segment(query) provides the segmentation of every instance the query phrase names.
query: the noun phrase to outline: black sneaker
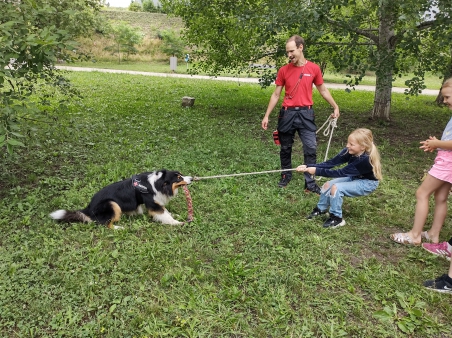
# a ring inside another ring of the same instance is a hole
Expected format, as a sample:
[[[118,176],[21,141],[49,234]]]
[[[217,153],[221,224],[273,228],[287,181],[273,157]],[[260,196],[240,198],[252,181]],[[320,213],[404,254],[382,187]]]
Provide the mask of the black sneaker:
[[[445,274],[434,280],[429,280],[424,282],[423,285],[427,288],[438,292],[445,293],[452,293],[452,278],[450,277],[446,274]]]
[[[290,181],[291,180],[291,176],[287,175],[282,175],[282,177],[279,183],[278,184],[279,187],[282,188],[286,187]]]
[[[306,218],[309,220],[313,219],[315,217],[326,214],[327,213],[326,209],[325,211],[321,211],[318,207],[315,207],[313,210]]]
[[[321,193],[321,190],[319,186],[317,185],[314,186],[310,188],[306,188],[305,191],[305,193],[314,193],[318,195],[322,194]]]
[[[323,225],[324,228],[334,228],[339,227],[345,225],[345,220],[344,220],[341,218],[331,214],[330,217]]]

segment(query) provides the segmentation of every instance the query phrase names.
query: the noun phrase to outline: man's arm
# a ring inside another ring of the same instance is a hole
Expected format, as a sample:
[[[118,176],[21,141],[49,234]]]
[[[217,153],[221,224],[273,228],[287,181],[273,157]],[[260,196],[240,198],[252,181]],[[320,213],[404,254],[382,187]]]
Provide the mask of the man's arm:
[[[271,96],[265,115],[262,121],[262,128],[267,131],[268,125],[269,117],[271,113],[279,101],[282,90],[282,86],[276,86],[275,90],[274,91]]]
[[[326,87],[324,83],[323,83],[320,85],[316,86],[317,89],[323,98],[333,107],[334,111],[332,115],[330,115],[334,118],[338,118],[340,115],[338,106],[331,95],[329,91]]]

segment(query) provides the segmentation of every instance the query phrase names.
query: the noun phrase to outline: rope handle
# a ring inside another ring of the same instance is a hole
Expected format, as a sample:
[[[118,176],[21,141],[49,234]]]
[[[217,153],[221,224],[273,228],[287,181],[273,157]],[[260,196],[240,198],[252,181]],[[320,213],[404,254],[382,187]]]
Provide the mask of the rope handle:
[[[330,116],[325,122],[316,132],[316,134],[326,126],[326,127],[323,133],[324,137],[329,135],[329,140],[328,142],[324,160],[325,162],[328,158],[328,154],[334,129],[335,128],[337,128],[337,118],[334,118]]]
[[[330,133],[332,134],[333,129],[336,128],[337,128],[337,118],[334,118],[330,116],[321,127],[317,129],[316,134],[320,132],[324,127],[324,126],[328,124],[323,133],[324,136],[326,136],[330,135]]]

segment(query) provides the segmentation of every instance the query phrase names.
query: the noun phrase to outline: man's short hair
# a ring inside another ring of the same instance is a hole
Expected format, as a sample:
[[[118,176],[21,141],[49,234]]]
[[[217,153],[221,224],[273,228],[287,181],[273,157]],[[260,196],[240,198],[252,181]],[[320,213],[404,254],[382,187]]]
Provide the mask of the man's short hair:
[[[295,42],[297,48],[301,45],[303,45],[303,50],[305,47],[305,41],[301,36],[297,35],[293,35],[288,39],[286,43],[293,41]]]

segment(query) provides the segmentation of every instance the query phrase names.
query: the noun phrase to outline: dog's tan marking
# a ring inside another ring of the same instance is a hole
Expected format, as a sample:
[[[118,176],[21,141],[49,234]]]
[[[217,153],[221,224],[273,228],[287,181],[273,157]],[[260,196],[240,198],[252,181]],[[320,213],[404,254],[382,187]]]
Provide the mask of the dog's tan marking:
[[[159,216],[157,215],[162,215],[164,212],[164,208],[160,211],[156,211],[148,210],[148,214],[150,217]]]
[[[162,210],[157,211],[153,210],[148,210],[148,214],[155,220],[153,221],[159,222],[164,224],[175,225],[182,224],[182,223],[174,219],[171,215],[166,208],[162,207]]]
[[[106,226],[111,229],[115,229],[114,223],[119,221],[121,217],[122,212],[120,206],[115,202],[110,202],[110,204],[113,209],[113,216],[108,225]]]

